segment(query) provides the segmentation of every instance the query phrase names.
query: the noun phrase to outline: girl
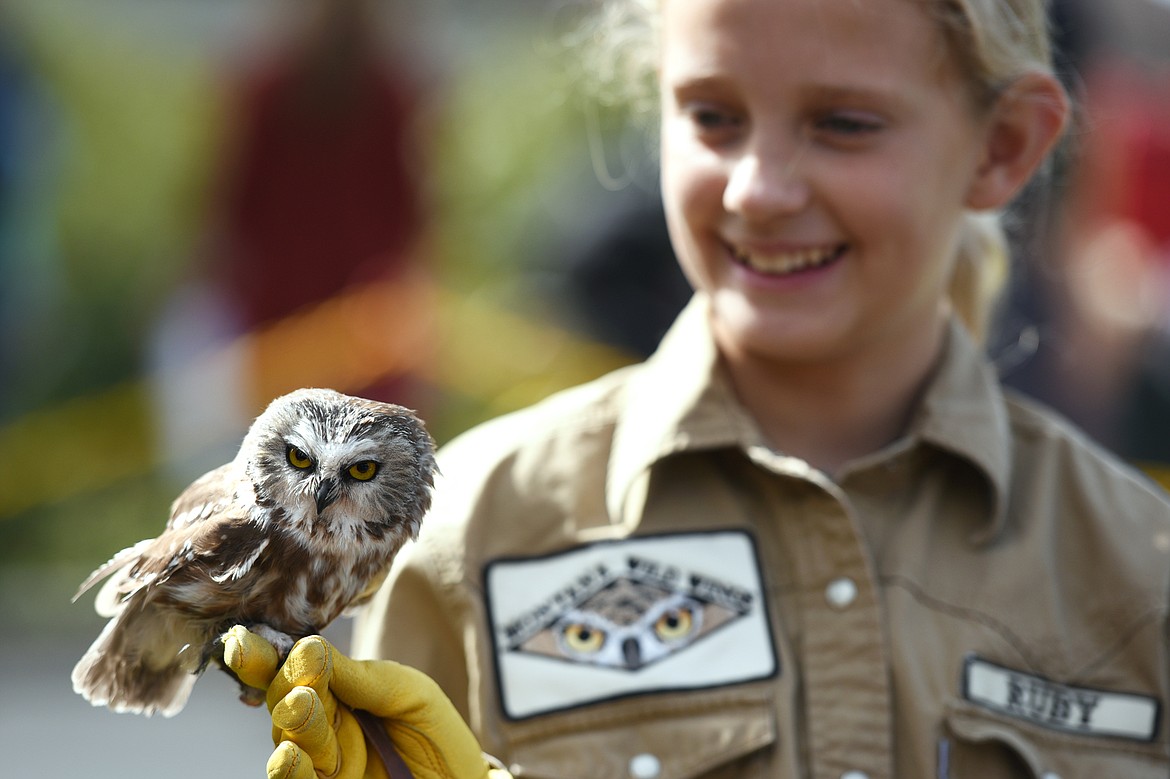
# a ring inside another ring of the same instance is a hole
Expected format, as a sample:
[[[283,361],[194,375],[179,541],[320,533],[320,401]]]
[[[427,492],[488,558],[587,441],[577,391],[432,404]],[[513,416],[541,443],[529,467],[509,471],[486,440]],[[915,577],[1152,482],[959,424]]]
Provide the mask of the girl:
[[[977,347],[1002,246],[993,220],[1039,167],[1062,131],[1069,108],[1049,63],[1042,0],[627,0],[626,14],[651,36],[660,97],[662,187],[672,241],[696,295],[650,360],[473,430],[445,447],[432,515],[357,627],[355,653],[401,659],[438,680],[488,751],[505,759],[515,775],[539,777],[913,777],[1166,776],[1170,764],[1166,719],[1170,504],[1052,414],[1003,393]]]

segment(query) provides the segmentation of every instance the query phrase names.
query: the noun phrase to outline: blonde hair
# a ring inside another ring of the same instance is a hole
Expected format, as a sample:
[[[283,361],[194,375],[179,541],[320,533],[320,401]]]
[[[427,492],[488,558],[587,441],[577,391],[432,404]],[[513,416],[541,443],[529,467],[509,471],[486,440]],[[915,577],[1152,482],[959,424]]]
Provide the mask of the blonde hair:
[[[989,108],[998,96],[1017,79],[1028,72],[1052,73],[1052,58],[1045,0],[914,0],[937,20],[948,47],[978,104]],[[969,330],[981,341],[986,337],[993,310],[1009,276],[1009,246],[999,213],[968,212],[948,290],[952,306]]]
[[[1045,0],[906,0],[917,4],[937,22],[948,48],[970,88],[976,105],[989,108],[1006,88],[1028,72],[1053,72]],[[657,105],[655,76],[661,0],[602,0],[602,7],[580,39],[581,62],[591,73],[596,98],[609,105],[621,103],[643,117],[655,112]],[[996,302],[1008,279],[1010,247],[998,213],[970,213],[966,219],[947,293],[960,319],[979,340],[985,338]]]

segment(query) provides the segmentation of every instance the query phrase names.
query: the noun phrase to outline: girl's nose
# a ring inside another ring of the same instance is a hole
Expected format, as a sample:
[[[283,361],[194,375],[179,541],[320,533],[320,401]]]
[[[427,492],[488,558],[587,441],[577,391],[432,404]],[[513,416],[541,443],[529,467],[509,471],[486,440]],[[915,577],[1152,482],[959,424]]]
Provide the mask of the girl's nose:
[[[801,168],[799,151],[784,154],[756,149],[747,152],[733,161],[723,196],[724,209],[754,222],[793,214],[804,208],[809,200],[809,189]]]

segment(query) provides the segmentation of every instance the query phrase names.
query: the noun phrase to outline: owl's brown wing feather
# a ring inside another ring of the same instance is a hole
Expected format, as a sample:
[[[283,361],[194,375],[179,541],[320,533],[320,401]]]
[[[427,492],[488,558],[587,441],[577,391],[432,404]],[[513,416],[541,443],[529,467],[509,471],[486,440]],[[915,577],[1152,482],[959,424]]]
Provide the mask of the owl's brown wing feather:
[[[231,464],[227,464],[204,475],[187,487],[173,502],[167,525],[167,531],[207,519],[231,503],[235,492],[235,486],[231,477]],[[143,540],[118,552],[109,560],[91,573],[81,585],[73,597],[73,602],[96,584],[115,572],[132,564],[144,554],[148,554],[159,538]]]
[[[72,598],[74,602],[98,582],[104,579],[115,571],[130,564],[152,544],[155,539],[146,539],[130,547],[124,549],[115,554],[112,558],[92,572],[83,582]],[[98,612],[103,616],[111,616],[106,614],[99,608]]]
[[[176,497],[172,504],[170,516],[167,523],[168,530],[200,522],[220,513],[237,502],[237,493],[240,483],[233,463],[228,463],[205,474],[193,482]]]
[[[238,550],[241,555],[247,555],[247,550],[263,540],[263,532],[257,527],[249,523],[246,508],[232,503],[214,505],[213,510],[204,513],[198,521],[187,522],[169,527],[148,546],[142,550],[134,562],[128,567],[127,576],[137,587],[164,583],[189,566],[198,565],[213,578],[217,578],[218,569],[228,567],[225,562],[233,557],[232,550]]]
[[[206,539],[218,537],[218,526],[244,522],[247,510],[235,500],[237,484],[230,466],[224,466],[208,473],[188,486],[173,503],[170,519],[164,532],[156,538],[144,540],[120,552],[91,574],[82,585],[74,599],[103,579],[108,579],[96,598],[95,609],[104,616],[116,614],[127,599],[145,587],[163,582],[175,572],[191,562],[209,545]]]
[[[206,666],[223,620],[234,618],[242,604],[239,588],[222,587],[210,578],[220,558],[248,554],[237,547],[254,542],[261,529],[248,521],[245,508],[208,516],[205,520],[173,527],[133,548],[135,556],[111,574],[96,598],[95,608],[112,619],[72,673],[74,688],[93,702],[119,710],[173,714],[181,708],[195,679],[194,675]]]
[[[313,559],[311,552],[279,530],[279,520],[273,525],[257,523],[241,511],[216,515],[196,525],[168,531],[159,537],[157,546],[148,550],[130,569],[119,597],[126,601],[140,592],[154,604],[171,607],[194,618],[223,622],[262,623],[278,630],[300,636],[321,630],[336,614],[328,609],[329,591],[315,591],[319,585],[310,575]]]

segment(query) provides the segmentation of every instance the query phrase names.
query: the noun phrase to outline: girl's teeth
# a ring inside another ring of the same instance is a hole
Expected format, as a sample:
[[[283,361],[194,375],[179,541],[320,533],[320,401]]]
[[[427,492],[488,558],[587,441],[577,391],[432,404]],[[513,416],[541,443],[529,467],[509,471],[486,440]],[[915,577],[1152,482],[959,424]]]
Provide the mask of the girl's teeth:
[[[749,253],[742,251],[736,252],[737,258],[752,269],[765,273],[779,275],[791,273],[819,266],[828,262],[835,255],[835,249],[827,248],[818,248],[772,254]]]

